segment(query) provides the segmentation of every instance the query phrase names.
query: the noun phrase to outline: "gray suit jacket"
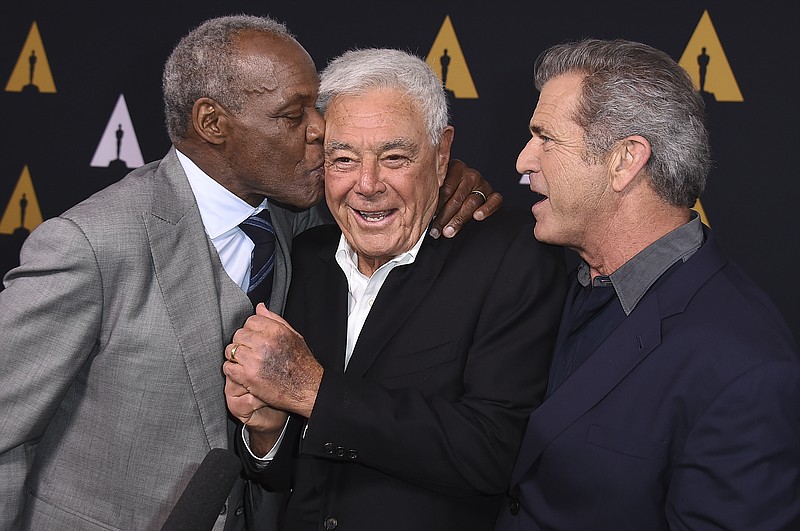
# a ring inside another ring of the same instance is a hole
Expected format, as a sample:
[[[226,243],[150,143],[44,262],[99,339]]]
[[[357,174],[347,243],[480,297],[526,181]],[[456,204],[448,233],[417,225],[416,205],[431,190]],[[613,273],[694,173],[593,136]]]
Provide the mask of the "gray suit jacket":
[[[6,275],[6,289],[0,293],[0,466],[0,528],[67,529],[151,529],[159,528],[209,449],[229,447],[234,426],[227,413],[224,394],[223,348],[254,309],[245,293],[228,277],[205,231],[188,181],[172,148],[163,160],[146,165],[58,217],[46,221],[28,237],[21,254],[21,266]],[[281,312],[290,278],[289,258],[292,236],[321,221],[317,211],[294,213],[273,204],[270,208],[278,239],[275,281],[271,309]],[[241,527],[244,482],[239,480],[226,503],[227,527]],[[214,529],[223,529],[226,519],[220,516]]]

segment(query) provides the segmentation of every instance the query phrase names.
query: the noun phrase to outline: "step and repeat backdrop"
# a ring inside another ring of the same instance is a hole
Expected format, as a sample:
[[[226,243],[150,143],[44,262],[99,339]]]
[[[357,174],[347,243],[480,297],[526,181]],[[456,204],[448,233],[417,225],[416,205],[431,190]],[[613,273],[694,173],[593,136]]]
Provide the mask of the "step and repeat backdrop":
[[[130,169],[163,156],[170,146],[163,124],[160,84],[162,64],[178,39],[205,19],[229,13],[268,14],[286,23],[322,69],[328,60],[351,47],[398,47],[426,58],[451,92],[452,119],[457,131],[453,154],[480,171],[505,198],[505,208],[529,210],[533,197],[526,183],[514,170],[517,154],[529,138],[527,125],[538,96],[532,81],[532,66],[537,55],[550,44],[581,37],[624,38],[645,42],[666,51],[688,71],[707,102],[714,163],[706,191],[696,207],[731,256],[772,296],[800,339],[800,288],[796,279],[800,263],[798,146],[798,95],[800,41],[797,37],[797,17],[786,7],[755,3],[744,9],[733,2],[676,1],[617,4],[580,0],[569,2],[481,2],[408,0],[400,3],[350,2],[199,1],[147,3],[31,2],[8,5],[0,22],[0,105],[4,122],[0,163],[0,276],[17,264],[22,243],[34,227],[124,176]]]

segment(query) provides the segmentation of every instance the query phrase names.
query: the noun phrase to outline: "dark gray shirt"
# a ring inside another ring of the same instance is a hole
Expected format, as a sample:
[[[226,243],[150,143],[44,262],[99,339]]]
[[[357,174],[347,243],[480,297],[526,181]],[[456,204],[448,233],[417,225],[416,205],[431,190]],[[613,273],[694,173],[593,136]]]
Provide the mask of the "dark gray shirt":
[[[630,314],[647,291],[663,273],[680,260],[684,262],[690,258],[703,243],[703,230],[699,215],[693,211],[689,222],[673,230],[644,249],[607,277],[596,277],[592,285],[597,285],[610,280],[626,315]],[[582,261],[578,269],[577,277],[580,284],[585,287],[589,285],[591,279],[589,265]]]
[[[662,275],[679,262],[688,260],[703,243],[703,231],[699,216],[694,212],[689,222],[667,234],[641,251],[609,276],[599,275],[592,280],[589,265],[583,261],[579,266],[576,280],[580,286],[570,291],[574,299],[567,301],[569,310],[563,319],[551,366],[547,394],[551,394],[630,314],[649,289]]]

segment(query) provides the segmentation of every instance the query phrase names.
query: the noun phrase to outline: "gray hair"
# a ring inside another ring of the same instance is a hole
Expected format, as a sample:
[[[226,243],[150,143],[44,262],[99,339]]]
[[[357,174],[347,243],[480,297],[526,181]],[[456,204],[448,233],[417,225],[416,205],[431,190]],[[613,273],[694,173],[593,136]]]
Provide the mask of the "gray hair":
[[[397,89],[406,94],[415,102],[425,122],[432,145],[438,145],[443,131],[449,122],[449,118],[446,93],[441,81],[423,59],[401,50],[380,48],[349,50],[331,61],[320,75],[320,88],[317,106],[324,115],[332,99],[336,96],[342,95],[355,96],[363,94],[371,89],[386,88]]]
[[[271,18],[245,15],[234,15],[209,19],[183,37],[173,50],[165,64],[162,81],[166,128],[172,142],[184,139],[190,122],[193,105],[200,97],[212,98],[233,112],[241,111],[246,93],[239,86],[246,81],[236,57],[236,50],[233,44],[236,36],[250,30],[276,35],[288,39],[295,40],[285,25]]]
[[[703,191],[710,166],[710,146],[705,121],[705,106],[688,73],[664,52],[640,43],[622,40],[585,39],[580,41],[560,44],[545,50],[536,61],[535,72],[536,87],[540,90],[547,81],[564,74],[575,73],[583,75],[582,92],[574,120],[584,129],[588,155],[603,158],[615,142],[631,135],[639,135],[650,141],[652,154],[646,166],[646,171],[657,194],[669,203],[680,207],[691,207]]]

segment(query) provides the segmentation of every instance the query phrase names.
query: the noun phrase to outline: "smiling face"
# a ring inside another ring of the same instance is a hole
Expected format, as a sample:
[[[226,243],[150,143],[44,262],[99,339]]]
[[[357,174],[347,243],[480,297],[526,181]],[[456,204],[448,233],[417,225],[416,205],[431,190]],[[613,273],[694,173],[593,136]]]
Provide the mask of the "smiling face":
[[[435,213],[439,188],[446,173],[453,133],[452,127],[446,127],[438,147],[431,145],[423,118],[409,97],[395,89],[375,89],[359,96],[335,96],[326,111],[325,151],[325,190],[328,207],[348,242],[358,254],[359,271],[369,276],[379,267],[394,257],[412,248],[426,230]]]
[[[597,236],[601,237],[608,209],[607,198],[611,192],[607,169],[603,161],[595,161],[586,156],[586,147],[583,128],[572,119],[580,95],[582,76],[575,74],[567,74],[551,79],[542,88],[539,100],[530,123],[532,137],[519,155],[517,162],[517,172],[530,174],[530,189],[546,197],[531,207],[536,220],[534,232],[537,239],[546,243],[565,246],[579,250],[585,249]]]
[[[253,31],[243,33],[236,39],[243,80],[241,85],[247,94],[242,110],[227,113],[229,132],[226,142],[226,159],[232,175],[229,183],[222,183],[250,204],[258,204],[264,196],[283,203],[301,208],[306,208],[320,201],[323,193],[323,148],[324,120],[315,107],[318,90],[318,78],[314,64],[307,52],[297,42],[271,35]]]

